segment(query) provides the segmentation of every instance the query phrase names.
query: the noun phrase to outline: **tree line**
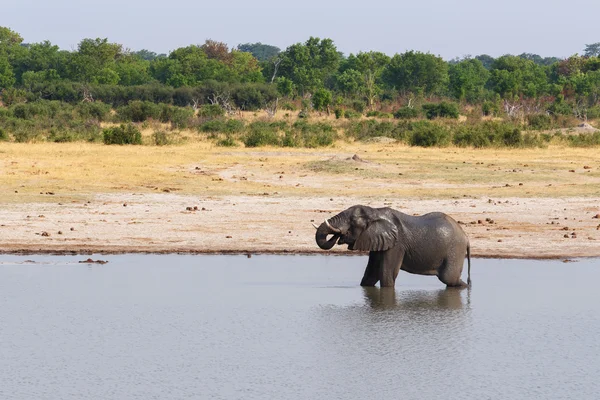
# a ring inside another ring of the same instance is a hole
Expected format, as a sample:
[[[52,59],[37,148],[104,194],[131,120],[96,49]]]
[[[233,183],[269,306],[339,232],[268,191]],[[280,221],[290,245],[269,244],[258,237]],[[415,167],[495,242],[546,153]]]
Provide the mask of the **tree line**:
[[[436,55],[412,50],[390,56],[380,52],[368,51],[343,56],[331,39],[309,38],[306,42],[293,44],[284,50],[261,43],[245,43],[231,49],[222,42],[207,40],[202,44],[178,48],[168,54],[157,54],[148,50],[132,51],[105,39],[83,39],[73,51],[62,50],[48,41],[27,44],[19,34],[6,27],[0,27],[0,82],[1,100],[5,105],[42,99],[73,103],[85,100],[98,100],[116,107],[137,100],[196,107],[205,104],[218,104],[225,108],[252,110],[269,108],[282,99],[303,100],[302,106],[322,110],[333,108],[352,108],[359,111],[411,107],[417,102],[448,100],[464,105],[480,105],[483,113],[510,114],[520,110],[551,115],[573,115],[582,119],[600,117],[600,43],[586,45],[583,56],[577,54],[565,59],[551,57],[543,58],[535,54],[507,55],[495,58],[485,54],[446,61]]]

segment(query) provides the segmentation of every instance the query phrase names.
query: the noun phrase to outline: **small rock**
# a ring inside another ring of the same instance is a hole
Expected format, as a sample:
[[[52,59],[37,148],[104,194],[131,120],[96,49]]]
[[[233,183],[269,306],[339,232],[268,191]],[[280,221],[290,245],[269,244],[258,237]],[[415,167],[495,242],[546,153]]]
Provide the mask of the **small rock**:
[[[568,234],[564,234],[563,238],[564,237],[565,238],[569,238],[569,235]]]
[[[498,242],[502,242],[503,240],[502,239],[498,239]]]
[[[591,169],[591,167],[587,165],[583,166],[583,170],[584,169],[588,170]]]
[[[225,237],[229,239],[233,237],[229,235],[227,235],[227,236]]]
[[[126,207],[127,205],[127,203],[123,203],[123,206]]]
[[[593,219],[600,219],[600,214],[596,214],[596,215],[591,218]]]
[[[57,234],[62,235],[63,233],[63,232],[59,230],[57,233]]]
[[[570,170],[568,171],[572,173],[573,173],[576,171],[572,169]]]
[[[70,231],[75,231],[75,229],[76,228],[72,227],[71,226]]]
[[[49,237],[50,235],[48,232],[44,231],[41,233],[41,236],[45,237]]]

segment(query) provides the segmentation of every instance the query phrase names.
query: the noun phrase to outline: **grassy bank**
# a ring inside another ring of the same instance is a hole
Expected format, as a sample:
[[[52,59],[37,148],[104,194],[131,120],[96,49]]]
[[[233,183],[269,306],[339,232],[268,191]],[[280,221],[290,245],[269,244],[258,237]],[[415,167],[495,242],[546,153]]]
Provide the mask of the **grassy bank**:
[[[210,141],[198,141],[182,146],[108,146],[97,143],[39,143],[35,144],[3,143],[0,147],[0,185],[3,189],[0,198],[2,202],[69,201],[92,193],[105,192],[154,193],[169,192],[200,195],[315,196],[370,196],[377,197],[396,196],[408,198],[457,198],[465,196],[536,197],[600,196],[600,153],[588,149],[551,145],[545,148],[521,149],[495,148],[478,149],[454,147],[432,148],[413,147],[400,143],[387,144],[337,141],[330,147],[321,149],[303,149],[267,147],[256,149],[240,147],[223,148]],[[356,153],[362,160],[350,159]]]

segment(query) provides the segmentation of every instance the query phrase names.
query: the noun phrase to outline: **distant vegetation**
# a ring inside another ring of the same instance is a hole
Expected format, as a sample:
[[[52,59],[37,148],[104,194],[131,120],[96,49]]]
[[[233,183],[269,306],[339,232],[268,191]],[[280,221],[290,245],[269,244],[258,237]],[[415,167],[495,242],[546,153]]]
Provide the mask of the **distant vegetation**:
[[[173,50],[170,54],[158,54],[149,50],[130,51],[105,39],[83,39],[74,51],[61,50],[50,42],[24,43],[20,34],[0,26],[0,141],[65,141],[84,140],[111,143],[142,143],[139,124],[158,122],[170,125],[169,131],[187,129],[212,138],[220,145],[325,146],[342,136],[361,140],[384,135],[418,146],[538,146],[556,140],[575,145],[599,145],[600,137],[593,133],[574,138],[548,131],[571,127],[582,121],[600,119],[600,43],[585,45],[584,54],[562,59],[527,53],[494,58],[486,54],[447,61],[433,54],[409,51],[391,56],[373,50],[344,56],[330,39],[309,38],[306,42],[293,44],[284,50],[263,43],[244,43],[231,50],[226,44],[214,40]],[[169,134],[163,127],[152,135],[154,144],[170,144]],[[238,117],[242,111],[260,113],[265,121],[243,121]],[[334,115],[337,121],[317,122],[306,120],[311,114]],[[288,115],[284,121],[272,118],[278,110]],[[533,136],[532,130],[546,132]]]

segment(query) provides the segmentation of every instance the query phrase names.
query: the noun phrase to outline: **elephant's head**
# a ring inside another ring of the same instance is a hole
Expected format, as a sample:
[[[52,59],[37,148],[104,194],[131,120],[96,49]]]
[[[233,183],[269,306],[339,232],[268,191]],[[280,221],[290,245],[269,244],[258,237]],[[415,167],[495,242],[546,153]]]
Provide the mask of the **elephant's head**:
[[[321,249],[328,250],[332,248],[337,242],[338,245],[347,244],[349,250],[376,251],[381,251],[386,250],[395,246],[398,239],[398,228],[384,211],[365,206],[357,205],[347,209],[328,220],[326,219],[317,229],[315,238],[318,245]],[[326,238],[330,235],[334,235],[329,240]]]

